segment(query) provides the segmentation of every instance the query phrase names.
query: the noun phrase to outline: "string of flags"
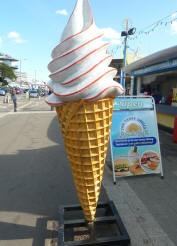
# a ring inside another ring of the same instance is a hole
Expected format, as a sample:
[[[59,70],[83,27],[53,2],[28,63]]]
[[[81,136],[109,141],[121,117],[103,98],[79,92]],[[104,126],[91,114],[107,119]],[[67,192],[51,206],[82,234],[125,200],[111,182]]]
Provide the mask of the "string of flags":
[[[133,40],[137,39],[140,35],[148,35],[153,32],[158,28],[164,26],[166,27],[167,26],[170,24],[171,25],[177,21],[177,11],[172,14],[163,18],[164,19],[159,20],[151,25],[138,32],[136,32],[136,35],[132,37],[129,37],[129,40]]]
[[[113,48],[112,46],[109,50],[109,54],[110,53],[114,56],[115,56],[119,49],[123,47],[124,45],[124,41],[122,41],[119,45],[115,45],[117,46]]]
[[[177,10],[176,12],[161,19],[152,24],[137,32],[135,33],[137,34],[131,37],[129,36],[128,40],[134,40],[138,39],[141,35],[148,35],[155,31],[158,28],[163,26],[167,27],[169,24],[171,25],[177,22]],[[123,41],[118,45],[110,48],[109,52],[113,55],[116,55],[120,48],[124,47],[124,41]]]

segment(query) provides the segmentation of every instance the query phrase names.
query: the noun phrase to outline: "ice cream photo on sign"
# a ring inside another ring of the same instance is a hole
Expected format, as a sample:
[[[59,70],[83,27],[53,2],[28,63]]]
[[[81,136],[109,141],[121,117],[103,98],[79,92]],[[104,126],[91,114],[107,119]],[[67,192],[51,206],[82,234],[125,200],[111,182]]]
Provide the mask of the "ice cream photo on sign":
[[[77,191],[85,217],[86,221],[94,221],[95,217],[97,203],[99,197],[109,137],[112,120],[114,98],[122,94],[124,90],[120,84],[113,79],[118,71],[114,68],[108,67],[113,57],[107,53],[109,43],[103,41],[103,33],[96,27],[88,0],[77,0],[75,7],[62,34],[60,43],[52,50],[52,59],[48,66],[50,73],[50,79],[48,86],[53,93],[46,98],[46,102],[51,106],[55,106],[63,136],[68,157]]]

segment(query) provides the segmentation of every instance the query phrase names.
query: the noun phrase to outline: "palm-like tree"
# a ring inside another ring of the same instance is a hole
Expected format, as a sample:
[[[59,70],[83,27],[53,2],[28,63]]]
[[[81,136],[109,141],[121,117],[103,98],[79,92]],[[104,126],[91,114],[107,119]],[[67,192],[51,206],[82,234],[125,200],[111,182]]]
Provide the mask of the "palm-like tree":
[[[6,79],[7,78],[11,79],[12,80],[16,79],[16,76],[12,68],[8,66],[8,65],[4,63],[0,63],[0,79],[3,84],[3,85],[7,85],[8,83]]]

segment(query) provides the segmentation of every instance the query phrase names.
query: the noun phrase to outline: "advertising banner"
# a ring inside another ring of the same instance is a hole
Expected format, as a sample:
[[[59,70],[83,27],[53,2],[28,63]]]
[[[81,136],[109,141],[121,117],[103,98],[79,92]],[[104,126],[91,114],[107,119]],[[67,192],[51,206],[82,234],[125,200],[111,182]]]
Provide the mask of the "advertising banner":
[[[113,117],[111,131],[111,144],[112,160],[114,179],[115,181],[115,177],[124,177],[129,176],[150,174],[154,173],[157,174],[162,173],[162,169],[161,156],[159,142],[157,123],[156,117],[155,106],[154,101],[152,97],[119,97],[115,99]]]
[[[172,102],[172,106],[177,106],[177,88],[173,88],[173,93]]]

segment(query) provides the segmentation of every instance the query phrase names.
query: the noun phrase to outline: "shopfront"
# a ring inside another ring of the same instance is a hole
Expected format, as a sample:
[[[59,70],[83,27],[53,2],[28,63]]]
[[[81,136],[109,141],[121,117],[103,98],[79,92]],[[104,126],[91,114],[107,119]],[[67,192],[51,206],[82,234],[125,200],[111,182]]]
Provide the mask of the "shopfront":
[[[165,128],[173,133],[175,117],[177,116],[177,46],[175,46],[170,48],[160,51],[137,61],[126,66],[124,71],[131,76],[131,95],[152,95],[156,102],[156,106],[158,123],[161,127]]]

